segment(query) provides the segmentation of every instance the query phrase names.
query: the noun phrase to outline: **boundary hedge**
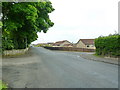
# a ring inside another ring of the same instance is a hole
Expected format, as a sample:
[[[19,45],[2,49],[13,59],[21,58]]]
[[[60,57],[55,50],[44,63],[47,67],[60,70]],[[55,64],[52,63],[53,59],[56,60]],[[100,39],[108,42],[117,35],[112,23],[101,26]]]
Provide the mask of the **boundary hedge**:
[[[99,55],[111,57],[119,57],[120,55],[120,35],[116,34],[116,35],[102,36],[101,36],[96,39],[95,40],[96,54]]]

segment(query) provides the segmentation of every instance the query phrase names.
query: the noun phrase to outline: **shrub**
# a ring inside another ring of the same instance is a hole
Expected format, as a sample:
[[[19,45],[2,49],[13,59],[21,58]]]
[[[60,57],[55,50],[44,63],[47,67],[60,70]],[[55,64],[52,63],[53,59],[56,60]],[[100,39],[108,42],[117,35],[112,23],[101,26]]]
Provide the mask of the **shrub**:
[[[99,37],[96,39],[95,40],[96,54],[98,55],[111,56],[120,56],[120,41],[119,43],[120,39],[120,35],[116,34],[118,35],[112,35]]]
[[[6,84],[4,84],[1,80],[0,83],[0,90],[4,90],[2,89],[7,90],[7,88],[8,88]]]

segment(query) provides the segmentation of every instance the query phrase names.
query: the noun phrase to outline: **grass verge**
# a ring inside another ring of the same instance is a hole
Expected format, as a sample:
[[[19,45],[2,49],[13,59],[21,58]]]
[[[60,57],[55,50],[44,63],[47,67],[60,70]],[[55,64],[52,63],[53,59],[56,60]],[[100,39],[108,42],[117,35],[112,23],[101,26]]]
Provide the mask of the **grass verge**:
[[[96,53],[92,55],[95,55],[93,56],[104,58],[106,56],[98,55]]]

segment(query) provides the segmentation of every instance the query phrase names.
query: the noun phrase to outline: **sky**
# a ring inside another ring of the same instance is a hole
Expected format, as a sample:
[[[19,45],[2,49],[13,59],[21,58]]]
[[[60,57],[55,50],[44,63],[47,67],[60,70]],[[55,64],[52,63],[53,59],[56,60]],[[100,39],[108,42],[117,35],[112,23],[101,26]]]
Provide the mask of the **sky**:
[[[54,42],[63,40],[67,40],[71,42],[75,43],[80,39],[92,39],[96,38],[100,36],[106,36],[110,34],[114,34],[116,30],[117,33],[118,31],[118,3],[120,0],[50,0],[52,3],[52,5],[55,9],[56,10],[49,14],[50,16],[51,21],[54,22],[54,26],[50,28],[49,29],[47,33],[42,33],[44,32],[38,33],[38,39],[35,41],[31,43],[35,44],[40,43]]]

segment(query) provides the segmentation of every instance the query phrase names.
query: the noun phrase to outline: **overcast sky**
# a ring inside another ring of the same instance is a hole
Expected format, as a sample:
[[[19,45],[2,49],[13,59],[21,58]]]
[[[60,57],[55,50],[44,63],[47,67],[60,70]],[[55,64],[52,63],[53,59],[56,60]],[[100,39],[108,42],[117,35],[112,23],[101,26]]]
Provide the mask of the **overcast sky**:
[[[38,33],[39,39],[32,43],[39,43],[54,42],[62,40],[68,40],[68,41],[76,43],[79,39],[91,39],[96,38],[102,35],[103,36],[109,35],[110,34],[114,34],[116,30],[118,33],[118,1],[120,1],[120,0],[49,0],[51,1],[53,6],[55,9],[55,11],[50,14],[50,19],[54,22],[54,26],[50,28],[46,34],[42,33]]]

